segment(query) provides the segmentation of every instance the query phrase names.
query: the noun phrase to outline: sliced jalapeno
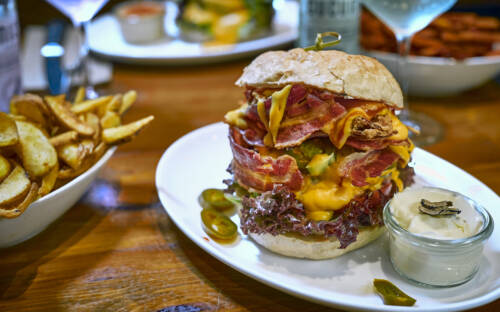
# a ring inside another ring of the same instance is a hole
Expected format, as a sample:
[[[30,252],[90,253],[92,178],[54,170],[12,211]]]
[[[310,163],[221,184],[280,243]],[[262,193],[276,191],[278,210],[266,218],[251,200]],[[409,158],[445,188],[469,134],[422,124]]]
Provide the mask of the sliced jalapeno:
[[[381,296],[383,300],[386,305],[408,306],[412,306],[416,301],[415,299],[409,296],[389,281],[382,279],[374,279],[373,283],[376,291]]]
[[[231,240],[236,236],[237,232],[237,227],[235,223],[230,220],[227,216],[213,209],[208,208],[201,211],[201,217],[205,232],[210,235],[218,239],[227,240]]]
[[[234,203],[227,199],[223,191],[216,189],[205,189],[201,194],[199,200],[202,207],[206,209],[211,208],[215,209],[219,211],[224,211],[234,207]]]

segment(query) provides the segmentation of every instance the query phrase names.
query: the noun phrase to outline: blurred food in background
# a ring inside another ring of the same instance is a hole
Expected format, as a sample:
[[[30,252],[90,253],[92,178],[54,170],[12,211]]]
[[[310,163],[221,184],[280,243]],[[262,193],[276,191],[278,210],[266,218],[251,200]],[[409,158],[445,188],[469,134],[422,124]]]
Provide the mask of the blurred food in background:
[[[183,0],[180,4],[179,14],[177,18],[177,24],[180,29],[182,38],[188,41],[201,42],[217,44],[230,44],[257,38],[269,34],[274,13],[272,5],[272,0]]]
[[[495,43],[500,43],[500,20],[494,17],[480,16],[474,13],[456,12],[447,12],[437,18],[427,27],[414,35],[412,39],[410,53],[412,55],[439,57],[451,57],[457,59],[463,59],[471,57],[496,55],[500,55],[500,49],[495,47]],[[392,31],[370,12],[364,9],[361,15],[361,30],[360,45],[366,50],[375,50],[396,53],[396,39]]]
[[[140,2],[127,2],[119,5],[115,11],[117,16],[124,39],[130,43],[146,43],[165,37],[165,31],[164,23],[165,13],[165,7],[164,3],[145,1]]]

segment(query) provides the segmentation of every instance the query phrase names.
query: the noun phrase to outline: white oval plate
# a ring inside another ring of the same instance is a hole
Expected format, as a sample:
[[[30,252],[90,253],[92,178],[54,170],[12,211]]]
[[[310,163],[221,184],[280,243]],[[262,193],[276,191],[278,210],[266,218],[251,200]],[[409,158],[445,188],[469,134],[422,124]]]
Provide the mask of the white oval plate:
[[[165,21],[166,30],[170,37],[149,44],[137,45],[127,43],[123,38],[117,19],[111,14],[106,14],[95,19],[90,25],[88,32],[88,40],[90,49],[95,53],[101,56],[123,62],[141,64],[164,64],[171,65],[194,64],[224,61],[256,54],[267,49],[283,47],[297,39],[298,11],[298,3],[290,1],[285,2],[281,1],[276,9],[276,13],[273,22],[273,31],[269,36],[262,38],[230,45],[223,45],[211,47],[205,47],[198,43],[191,43],[178,39],[178,30],[174,22],[177,10],[176,4],[167,1],[167,13]]]
[[[156,184],[160,199],[170,217],[189,238],[208,253],[235,269],[270,286],[304,299],[334,307],[351,310],[390,311],[450,311],[464,310],[491,302],[500,297],[500,226],[496,227],[485,248],[484,255],[479,272],[472,280],[458,287],[435,289],[423,288],[410,283],[398,275],[391,266],[387,248],[387,237],[384,236],[370,245],[335,259],[319,261],[289,258],[272,253],[260,247],[240,232],[241,239],[230,245],[221,245],[209,239],[202,229],[200,217],[201,209],[197,201],[198,195],[206,188],[223,187],[222,180],[229,177],[226,169],[232,157],[227,136],[227,126],[221,123],[217,123],[196,130],[184,136],[171,145],[161,158],[156,171]],[[500,225],[500,198],[491,190],[475,178],[451,164],[417,147],[413,154],[418,184],[438,186],[462,193],[474,199],[488,209],[497,225]],[[372,289],[373,278],[387,279],[418,300],[414,307],[385,306]],[[233,221],[239,224],[238,216],[232,216]]]

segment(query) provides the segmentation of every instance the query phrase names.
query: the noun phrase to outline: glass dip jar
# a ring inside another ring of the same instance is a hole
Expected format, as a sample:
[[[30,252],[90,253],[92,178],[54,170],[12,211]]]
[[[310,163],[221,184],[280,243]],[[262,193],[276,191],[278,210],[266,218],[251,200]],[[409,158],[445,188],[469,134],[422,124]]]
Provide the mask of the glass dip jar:
[[[483,251],[484,244],[491,235],[494,227],[492,218],[488,211],[471,199],[458,193],[439,188],[427,187],[423,188],[408,189],[398,194],[385,205],[383,212],[384,221],[390,235],[390,258],[394,268],[400,274],[410,280],[426,286],[443,287],[459,285],[466,282],[472,278],[478,270]],[[419,215],[418,207],[422,198],[434,201],[451,200],[456,208],[462,210],[463,217],[445,216],[423,216]],[[452,218],[463,223],[455,222],[450,225],[450,221],[444,218]],[[465,231],[461,225],[467,224],[467,229],[473,228],[471,232]],[[449,229],[456,225],[461,230],[457,232]],[[402,211],[398,205],[404,206]],[[443,218],[433,220],[428,218]]]

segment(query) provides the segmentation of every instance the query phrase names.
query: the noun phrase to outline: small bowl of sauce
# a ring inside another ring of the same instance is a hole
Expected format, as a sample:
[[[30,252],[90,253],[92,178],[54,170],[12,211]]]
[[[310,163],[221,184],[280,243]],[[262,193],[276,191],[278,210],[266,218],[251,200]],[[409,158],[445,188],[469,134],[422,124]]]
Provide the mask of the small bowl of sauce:
[[[122,32],[124,38],[127,42],[135,44],[142,44],[151,42],[165,37],[165,29],[164,22],[166,10],[163,3],[148,1],[143,1],[139,2],[127,2],[119,5],[115,10],[115,14],[119,22]]]
[[[468,197],[455,192],[439,188],[425,187],[424,188],[408,189],[395,195],[393,199],[386,204],[383,214],[384,220],[390,236],[390,256],[393,266],[398,273],[410,280],[426,286],[445,287],[458,285],[466,282],[472,278],[478,270],[484,246],[487,240],[491,236],[494,226],[492,217],[487,210]]]

